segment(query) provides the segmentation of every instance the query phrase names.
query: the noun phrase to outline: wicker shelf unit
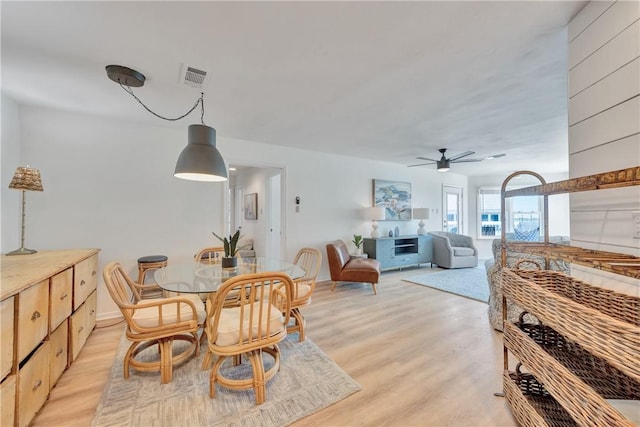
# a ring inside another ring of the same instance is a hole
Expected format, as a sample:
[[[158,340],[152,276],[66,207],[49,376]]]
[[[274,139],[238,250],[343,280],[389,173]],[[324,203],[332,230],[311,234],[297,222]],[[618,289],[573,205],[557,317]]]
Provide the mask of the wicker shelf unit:
[[[557,271],[541,270],[514,270],[506,268],[506,248],[543,255],[548,265],[551,260],[558,260],[583,265],[629,277],[640,278],[640,258],[623,254],[591,250],[570,246],[550,244],[548,236],[548,195],[561,193],[640,185],[640,166],[628,169],[547,184],[542,177],[531,171],[516,172],[506,179],[502,187],[503,219],[506,198],[523,195],[532,196],[544,196],[544,242],[506,242],[504,218],[502,229],[502,263],[503,309],[508,301],[516,304],[540,320],[538,324],[513,323],[504,318],[504,365],[503,384],[505,396],[518,423],[524,426],[630,426],[634,425],[611,403],[610,399],[640,400],[640,298],[594,286]],[[505,191],[509,180],[520,174],[530,174],[541,180],[541,185],[517,190]],[[520,362],[515,370],[509,370],[509,352]]]

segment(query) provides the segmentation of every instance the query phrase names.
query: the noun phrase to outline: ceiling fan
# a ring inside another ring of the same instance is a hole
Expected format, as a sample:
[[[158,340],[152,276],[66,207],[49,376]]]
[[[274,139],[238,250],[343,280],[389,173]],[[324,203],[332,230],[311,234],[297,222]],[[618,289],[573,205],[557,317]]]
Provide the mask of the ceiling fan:
[[[442,155],[439,160],[423,157],[415,157],[420,160],[426,160],[430,163],[425,163],[410,165],[407,167],[425,166],[423,165],[437,164],[437,170],[440,172],[445,172],[449,170],[451,163],[470,162],[479,162],[486,159],[493,159],[501,157],[506,156],[506,154],[500,154],[489,156],[485,158],[479,158],[465,159],[463,158],[476,153],[473,151],[467,151],[455,156],[448,158],[445,157],[446,148],[442,148],[438,150]]]

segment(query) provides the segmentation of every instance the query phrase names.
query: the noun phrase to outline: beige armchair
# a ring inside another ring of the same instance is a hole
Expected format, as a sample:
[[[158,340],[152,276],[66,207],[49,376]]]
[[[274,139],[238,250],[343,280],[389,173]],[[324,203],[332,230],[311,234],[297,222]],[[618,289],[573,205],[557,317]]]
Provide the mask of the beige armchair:
[[[439,231],[435,231],[427,233],[433,237],[433,263],[440,267],[451,269],[456,268],[460,268],[477,267],[478,261],[478,251],[473,242],[471,237],[454,233]]]

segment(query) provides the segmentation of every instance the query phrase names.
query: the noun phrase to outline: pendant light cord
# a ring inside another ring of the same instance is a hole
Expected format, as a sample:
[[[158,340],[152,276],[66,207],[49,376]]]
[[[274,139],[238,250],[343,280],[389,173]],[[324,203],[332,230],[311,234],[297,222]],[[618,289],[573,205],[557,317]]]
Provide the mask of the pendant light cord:
[[[130,95],[151,114],[161,119],[169,121],[176,121],[181,119],[187,116],[191,113],[197,108],[200,103],[201,106],[201,122],[204,126],[204,93],[202,93],[192,108],[184,114],[176,118],[168,118],[158,114],[153,111],[142,102],[134,93],[131,87],[119,83],[120,87],[127,93]]]

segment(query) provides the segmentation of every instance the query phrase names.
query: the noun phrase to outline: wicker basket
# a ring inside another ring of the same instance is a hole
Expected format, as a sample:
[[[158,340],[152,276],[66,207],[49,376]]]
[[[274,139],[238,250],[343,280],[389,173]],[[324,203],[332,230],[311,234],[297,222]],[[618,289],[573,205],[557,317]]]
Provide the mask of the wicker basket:
[[[515,323],[517,327],[530,337],[534,342],[544,348],[547,353],[560,362],[574,374],[606,399],[625,399],[640,400],[640,383],[609,364],[603,359],[593,355],[576,343],[570,341],[553,329],[540,322],[536,324],[528,323],[522,321],[527,312],[523,312],[520,316],[520,321]]]
[[[519,425],[523,427],[541,427],[545,426],[562,427],[573,427],[577,425],[568,412],[556,401],[549,394],[533,375],[526,373],[521,373],[518,365],[515,372],[505,372],[503,379],[505,396]]]
[[[589,285],[563,273],[544,270],[513,270],[505,268],[502,272],[503,292],[506,297],[528,311],[535,314],[538,319],[571,342],[578,343],[586,351],[598,357],[636,381],[640,381],[640,298]]]

